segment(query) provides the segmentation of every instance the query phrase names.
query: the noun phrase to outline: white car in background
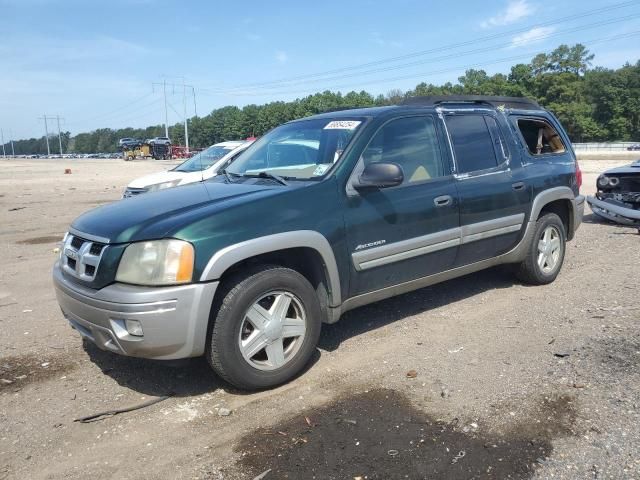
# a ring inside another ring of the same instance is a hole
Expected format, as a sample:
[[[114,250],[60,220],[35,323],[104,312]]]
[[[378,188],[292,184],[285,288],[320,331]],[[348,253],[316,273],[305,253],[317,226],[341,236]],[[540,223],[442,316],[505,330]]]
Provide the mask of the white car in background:
[[[140,194],[197,182],[205,180],[217,175],[218,171],[224,168],[249,146],[254,140],[245,141],[231,141],[218,143],[198,153],[173,169],[144,176],[133,181],[126,187],[122,198],[126,198]]]

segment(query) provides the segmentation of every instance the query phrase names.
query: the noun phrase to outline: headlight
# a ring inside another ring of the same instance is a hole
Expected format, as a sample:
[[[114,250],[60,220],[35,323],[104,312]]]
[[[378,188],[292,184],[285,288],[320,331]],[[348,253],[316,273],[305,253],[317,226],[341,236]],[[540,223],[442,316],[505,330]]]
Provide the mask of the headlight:
[[[174,180],[151,185],[148,187],[148,191],[151,192],[164,189],[171,188],[176,186],[180,183],[181,179],[176,179],[178,180]]]
[[[191,244],[181,240],[169,239],[134,243],[127,247],[120,261],[116,276],[116,281],[133,284],[154,286],[187,283],[192,280],[194,261],[194,250]]]
[[[609,183],[609,178],[605,176],[600,176],[597,181],[598,186],[600,187],[604,187],[608,185]]]

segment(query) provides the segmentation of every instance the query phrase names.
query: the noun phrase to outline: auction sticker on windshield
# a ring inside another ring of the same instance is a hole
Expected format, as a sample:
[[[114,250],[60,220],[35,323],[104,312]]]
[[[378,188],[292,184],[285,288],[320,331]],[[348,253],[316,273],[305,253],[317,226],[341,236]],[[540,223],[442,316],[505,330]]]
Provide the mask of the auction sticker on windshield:
[[[352,130],[356,128],[360,125],[361,121],[346,120],[348,121],[332,121],[327,124],[324,128],[325,130],[330,129],[339,129]]]

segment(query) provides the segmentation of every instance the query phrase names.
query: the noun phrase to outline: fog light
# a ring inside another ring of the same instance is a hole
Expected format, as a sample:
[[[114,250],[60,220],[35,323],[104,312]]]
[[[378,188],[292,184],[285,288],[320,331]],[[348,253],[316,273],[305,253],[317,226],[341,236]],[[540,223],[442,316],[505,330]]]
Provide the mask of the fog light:
[[[126,329],[129,334],[133,336],[137,336],[142,337],[143,335],[143,331],[141,323],[139,322],[140,321],[127,319],[128,320],[125,320]]]

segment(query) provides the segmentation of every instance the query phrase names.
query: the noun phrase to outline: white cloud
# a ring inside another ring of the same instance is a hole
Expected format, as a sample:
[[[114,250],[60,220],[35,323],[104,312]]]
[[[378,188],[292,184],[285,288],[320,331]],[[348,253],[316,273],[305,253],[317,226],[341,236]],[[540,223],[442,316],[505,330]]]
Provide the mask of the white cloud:
[[[283,64],[287,63],[289,59],[289,57],[287,53],[283,51],[277,51],[275,55],[275,58],[278,63]]]
[[[522,19],[532,15],[537,9],[537,7],[529,3],[528,0],[510,0],[506,8],[494,16],[480,23],[482,28],[490,28],[500,26],[504,26],[515,23]]]
[[[395,48],[399,48],[403,46],[402,42],[394,40],[389,41],[384,38],[379,32],[375,31],[370,34],[370,40],[377,45],[382,47],[386,46],[390,46]]]
[[[510,48],[522,47],[542,42],[551,34],[556,31],[556,27],[537,27],[531,29],[528,31],[521,34],[514,36],[511,42]]]

